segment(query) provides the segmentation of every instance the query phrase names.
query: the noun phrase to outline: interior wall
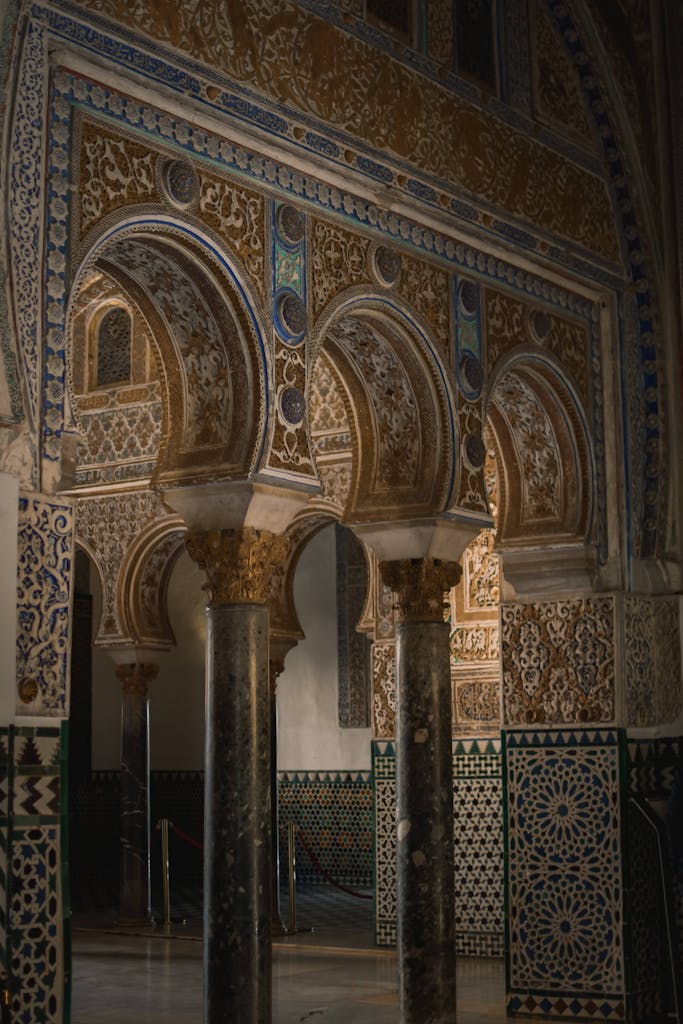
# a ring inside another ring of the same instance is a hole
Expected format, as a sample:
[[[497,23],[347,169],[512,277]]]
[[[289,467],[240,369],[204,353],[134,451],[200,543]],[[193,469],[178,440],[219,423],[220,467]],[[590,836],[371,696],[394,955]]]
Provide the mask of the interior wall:
[[[278,713],[278,770],[294,771],[366,770],[370,768],[371,729],[340,729],[338,722],[338,686],[336,572],[334,526],[329,526],[315,535],[302,553],[294,579],[294,597],[298,615],[305,637],[287,656],[284,671],[277,683]]]

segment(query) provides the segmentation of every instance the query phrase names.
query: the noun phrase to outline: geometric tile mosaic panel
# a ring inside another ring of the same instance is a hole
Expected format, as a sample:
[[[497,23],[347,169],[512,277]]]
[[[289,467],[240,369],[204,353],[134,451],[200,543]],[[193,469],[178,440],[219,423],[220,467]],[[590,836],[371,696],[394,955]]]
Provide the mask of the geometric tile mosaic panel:
[[[278,772],[280,861],[282,879],[287,878],[287,824],[294,821],[323,868],[338,882],[345,885],[370,888],[372,884],[372,786],[369,772],[303,772]],[[302,840],[297,840],[297,879],[305,884],[324,884],[325,880],[311,861]]]
[[[8,790],[7,911],[7,948],[12,1022],[16,1024],[59,1024],[63,1015],[65,972],[63,940],[63,914],[61,845],[62,831],[61,776],[65,734],[57,727],[10,727],[6,748],[9,754]]]
[[[504,863],[501,748],[500,739],[472,739],[453,740],[454,804],[454,858],[456,913],[456,952],[463,956],[502,956],[504,948]],[[376,940],[379,945],[396,945],[396,767],[394,742],[376,741],[373,745],[373,762],[375,793],[375,814]]]
[[[396,927],[397,911],[396,898],[397,880],[396,857],[396,792],[395,769],[395,744],[391,741],[375,741],[372,745],[372,755],[374,790],[375,878],[375,931],[377,944],[390,946],[396,944]]]
[[[615,598],[611,595],[524,604],[501,604],[501,648],[503,671],[503,707],[504,723],[509,726],[545,725],[556,726],[577,723],[614,723],[616,711],[615,694]]]
[[[502,956],[504,951],[504,863],[501,740],[458,740],[454,745],[454,836],[456,931],[456,951],[461,955]]]
[[[19,497],[17,680],[30,680],[37,689],[35,698],[27,705],[17,698],[17,713],[22,714],[36,714],[58,716],[68,714],[69,630],[71,599],[74,535],[73,526],[73,509],[69,505],[31,495]]]
[[[508,873],[508,967],[510,1012],[623,1019],[625,980],[622,903],[623,898],[620,797],[620,744],[617,730],[569,730],[546,732],[511,732],[504,734],[506,756]]]

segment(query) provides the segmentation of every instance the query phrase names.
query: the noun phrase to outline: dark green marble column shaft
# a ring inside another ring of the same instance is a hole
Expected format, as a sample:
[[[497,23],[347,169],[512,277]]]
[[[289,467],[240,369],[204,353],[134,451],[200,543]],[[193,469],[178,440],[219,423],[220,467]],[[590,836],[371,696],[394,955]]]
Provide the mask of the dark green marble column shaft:
[[[204,1024],[269,1024],[271,1017],[271,911],[270,700],[268,670],[268,607],[257,604],[216,604],[208,608],[206,724],[204,898]]]
[[[150,921],[150,868],[149,717],[148,680],[157,675],[158,665],[124,664],[117,666],[116,672],[122,683],[121,744],[120,873],[119,902],[119,916],[122,923],[143,924]]]
[[[397,837],[399,998],[401,1024],[456,1024],[452,741],[449,627],[444,622],[406,621],[396,624],[397,734],[396,766],[397,774]]]

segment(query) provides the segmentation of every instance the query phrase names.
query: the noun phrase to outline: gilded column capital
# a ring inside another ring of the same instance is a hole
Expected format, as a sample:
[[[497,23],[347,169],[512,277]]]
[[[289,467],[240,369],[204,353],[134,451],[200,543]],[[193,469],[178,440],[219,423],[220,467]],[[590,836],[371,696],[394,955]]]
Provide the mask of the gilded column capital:
[[[443,622],[444,593],[452,588],[459,581],[462,571],[459,563],[429,558],[387,561],[380,563],[380,571],[383,582],[394,591],[395,599],[394,609],[399,620]]]
[[[289,541],[285,536],[275,535],[268,531],[250,528],[211,530],[189,534],[186,539],[187,550],[191,557],[207,575],[206,587],[210,605],[231,604],[267,604],[271,601],[273,592],[281,586],[281,578],[286,569]]]
[[[154,663],[125,663],[116,665],[115,672],[122,685],[122,695],[129,696],[148,697],[148,683],[157,676],[159,671],[159,665]]]

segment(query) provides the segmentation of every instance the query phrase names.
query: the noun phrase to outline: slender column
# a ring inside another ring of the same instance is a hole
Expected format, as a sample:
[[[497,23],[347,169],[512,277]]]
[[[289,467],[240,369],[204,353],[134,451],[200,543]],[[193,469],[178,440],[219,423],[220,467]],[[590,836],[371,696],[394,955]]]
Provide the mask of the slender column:
[[[270,702],[268,668],[268,587],[273,566],[284,561],[287,542],[264,531],[246,529],[202,532],[188,537],[188,553],[207,573],[209,598],[207,639],[204,900],[204,1023],[213,1024],[239,1020],[243,1024],[268,1024],[271,1019],[271,777]]]
[[[116,674],[122,686],[121,749],[120,883],[119,914],[122,923],[137,923],[150,921],[150,815],[149,782],[149,707],[148,684],[158,673],[158,664],[136,662],[116,665]]]
[[[383,581],[393,589],[396,598],[397,770],[397,908],[400,1024],[456,1024],[452,745],[449,628],[443,620],[443,596],[460,579],[459,565],[425,558],[381,563]]]
[[[272,652],[269,664],[270,672],[270,740],[271,762],[270,782],[271,816],[271,923],[273,935],[285,935],[285,929],[280,915],[279,884],[280,873],[279,866],[279,804],[277,758],[277,702],[276,693],[277,679],[284,669],[284,660],[273,659]]]

